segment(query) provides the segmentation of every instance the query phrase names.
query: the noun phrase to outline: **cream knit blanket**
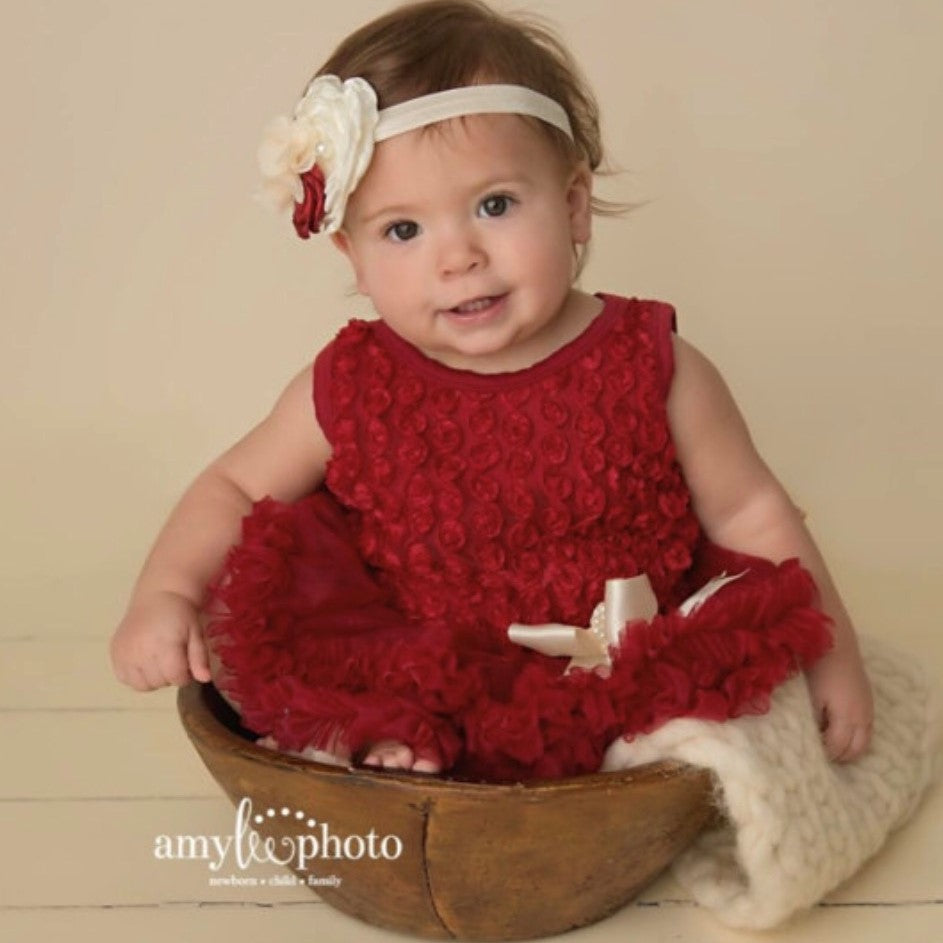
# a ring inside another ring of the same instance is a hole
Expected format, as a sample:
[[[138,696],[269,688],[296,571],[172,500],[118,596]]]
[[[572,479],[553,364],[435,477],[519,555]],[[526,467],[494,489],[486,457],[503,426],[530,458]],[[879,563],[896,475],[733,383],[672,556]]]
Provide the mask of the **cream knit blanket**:
[[[814,903],[854,873],[913,812],[927,786],[939,771],[941,720],[934,684],[915,659],[873,639],[860,639],[875,698],[875,724],[871,750],[852,764],[831,764],[824,753],[804,676],[793,678],[776,689],[769,712],[720,723],[689,719],[672,720],[649,735],[614,742],[608,749],[603,769],[617,770],[668,757],[713,770],[718,786],[717,799],[726,817],[725,826],[702,835],[672,866],[675,877],[697,901],[730,927],[768,929]]]

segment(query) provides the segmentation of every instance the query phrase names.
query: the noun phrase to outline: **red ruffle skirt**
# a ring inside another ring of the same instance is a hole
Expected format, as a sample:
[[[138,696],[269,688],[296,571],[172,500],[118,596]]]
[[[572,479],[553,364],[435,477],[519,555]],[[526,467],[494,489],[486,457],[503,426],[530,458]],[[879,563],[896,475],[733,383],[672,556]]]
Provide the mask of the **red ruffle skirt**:
[[[326,492],[320,491],[290,505],[264,498],[244,520],[242,535],[210,589],[208,635],[224,669],[215,682],[239,706],[243,725],[260,735],[271,735],[283,750],[330,749],[340,740],[355,756],[380,739],[405,742],[419,756],[437,759],[451,777],[498,782],[560,777],[598,771],[605,748],[616,738],[650,731],[670,719],[687,716],[718,721],[767,709],[772,689],[813,662],[831,646],[827,617],[811,605],[817,591],[809,574],[794,559],[778,565],[703,542],[683,583],[650,622],[630,622],[614,650],[609,677],[579,669],[563,674],[568,659],[545,656],[513,644],[476,644],[474,632],[453,630],[446,622],[426,624],[408,620],[358,555],[345,513]],[[735,573],[749,571],[684,617],[677,610],[678,603],[720,572]]]

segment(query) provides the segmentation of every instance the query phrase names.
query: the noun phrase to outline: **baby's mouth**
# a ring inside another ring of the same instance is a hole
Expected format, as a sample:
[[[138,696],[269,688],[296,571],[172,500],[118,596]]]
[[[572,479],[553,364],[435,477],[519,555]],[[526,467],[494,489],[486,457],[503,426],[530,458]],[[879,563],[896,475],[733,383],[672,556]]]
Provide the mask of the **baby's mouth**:
[[[448,309],[450,312],[461,315],[470,315],[479,313],[491,307],[505,296],[497,295],[495,296],[483,296],[463,303]]]

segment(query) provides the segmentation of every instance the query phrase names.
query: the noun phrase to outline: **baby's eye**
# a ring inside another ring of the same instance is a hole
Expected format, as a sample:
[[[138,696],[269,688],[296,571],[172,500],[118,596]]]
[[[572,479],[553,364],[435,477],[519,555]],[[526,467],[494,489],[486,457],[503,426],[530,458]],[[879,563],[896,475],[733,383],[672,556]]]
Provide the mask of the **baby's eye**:
[[[486,217],[498,217],[504,215],[508,210],[513,202],[512,198],[506,195],[497,194],[485,198],[480,205],[480,214]]]
[[[400,221],[388,226],[384,234],[395,242],[404,242],[413,239],[418,233],[418,224],[411,221]]]

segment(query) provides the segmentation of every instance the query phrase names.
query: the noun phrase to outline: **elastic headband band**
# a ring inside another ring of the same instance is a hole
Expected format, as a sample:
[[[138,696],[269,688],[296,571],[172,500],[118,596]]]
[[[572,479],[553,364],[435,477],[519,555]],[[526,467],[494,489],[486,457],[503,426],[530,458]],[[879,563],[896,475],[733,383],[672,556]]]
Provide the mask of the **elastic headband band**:
[[[506,84],[475,85],[455,88],[415,98],[378,111],[376,91],[363,78],[353,77],[342,81],[335,75],[321,75],[312,80],[295,109],[293,118],[281,117],[270,124],[257,154],[264,179],[262,195],[279,210],[294,205],[293,222],[302,239],[320,231],[335,233],[343,223],[347,200],[369,167],[375,143],[434,123],[469,114],[519,114],[537,118],[574,137],[566,111],[558,102],[528,87]]]
[[[507,84],[491,84],[455,88],[422,96],[384,109],[379,112],[374,141],[380,142],[396,135],[447,119],[474,114],[522,114],[537,118],[560,129],[572,139],[573,135],[569,119],[563,107],[551,98],[526,87]]]

